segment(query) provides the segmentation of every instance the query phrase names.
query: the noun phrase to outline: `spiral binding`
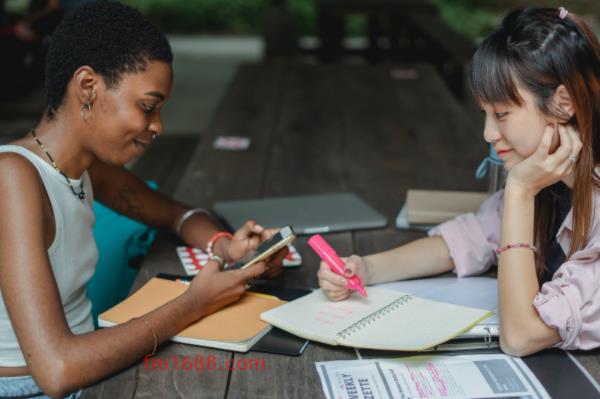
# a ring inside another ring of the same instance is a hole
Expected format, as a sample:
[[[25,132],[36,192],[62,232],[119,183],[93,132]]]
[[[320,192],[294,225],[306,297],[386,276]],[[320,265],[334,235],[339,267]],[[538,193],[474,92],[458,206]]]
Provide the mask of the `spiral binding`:
[[[485,328],[486,334],[485,338],[484,336],[484,341],[488,348],[492,347],[493,342],[490,328],[487,327]]]
[[[404,295],[382,308],[378,311],[367,316],[359,320],[337,334],[341,338],[345,339],[357,331],[371,324],[379,319],[384,316],[394,311],[399,307],[404,305],[414,298],[410,295]]]

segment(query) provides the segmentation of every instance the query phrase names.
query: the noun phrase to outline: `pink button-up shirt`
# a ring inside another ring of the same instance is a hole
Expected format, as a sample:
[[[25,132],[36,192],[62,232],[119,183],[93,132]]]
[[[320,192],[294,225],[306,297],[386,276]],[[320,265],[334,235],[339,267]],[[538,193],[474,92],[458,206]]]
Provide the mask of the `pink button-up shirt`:
[[[563,341],[556,346],[566,349],[591,349],[600,346],[600,192],[594,191],[594,215],[588,243],[584,248],[576,252],[560,266],[551,280],[543,284],[533,303],[540,317],[549,327],[557,329]],[[442,236],[449,249],[455,267],[454,272],[460,277],[484,273],[498,261],[495,251],[499,247],[504,190],[500,190],[485,201],[477,212],[461,215],[432,229],[427,233],[431,236]],[[572,208],[557,232],[556,238],[564,252],[568,253],[572,235]]]

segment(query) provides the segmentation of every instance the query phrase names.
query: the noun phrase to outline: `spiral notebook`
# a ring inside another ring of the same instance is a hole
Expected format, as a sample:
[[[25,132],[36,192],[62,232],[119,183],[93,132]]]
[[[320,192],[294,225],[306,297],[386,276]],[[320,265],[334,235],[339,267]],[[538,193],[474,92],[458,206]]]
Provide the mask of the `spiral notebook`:
[[[451,351],[464,350],[487,349],[499,347],[499,318],[497,298],[497,279],[489,276],[473,276],[462,278],[454,276],[442,276],[398,281],[377,285],[377,287],[411,294],[426,299],[470,307],[475,306],[493,310],[494,315],[484,320],[471,329],[449,341],[430,349],[438,351]]]
[[[345,301],[331,302],[320,289],[299,299],[262,313],[261,319],[281,329],[303,338],[328,344],[370,349],[412,351],[424,350],[449,340],[463,333],[494,313],[488,310],[467,307],[423,299],[409,294],[380,288],[367,287],[368,297],[365,298],[355,294]]]

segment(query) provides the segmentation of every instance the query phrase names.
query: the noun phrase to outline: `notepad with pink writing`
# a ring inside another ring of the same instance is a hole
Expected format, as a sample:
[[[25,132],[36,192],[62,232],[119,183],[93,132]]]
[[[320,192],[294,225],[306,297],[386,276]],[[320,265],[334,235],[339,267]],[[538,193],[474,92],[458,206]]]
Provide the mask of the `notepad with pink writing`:
[[[405,293],[379,288],[367,287],[368,298],[353,294],[347,301],[331,302],[320,289],[299,299],[262,313],[261,319],[279,328],[298,336],[311,340],[333,345],[341,345],[362,348],[389,350],[416,351],[426,349],[450,340],[468,330],[481,321],[492,315],[490,311],[423,299]]]

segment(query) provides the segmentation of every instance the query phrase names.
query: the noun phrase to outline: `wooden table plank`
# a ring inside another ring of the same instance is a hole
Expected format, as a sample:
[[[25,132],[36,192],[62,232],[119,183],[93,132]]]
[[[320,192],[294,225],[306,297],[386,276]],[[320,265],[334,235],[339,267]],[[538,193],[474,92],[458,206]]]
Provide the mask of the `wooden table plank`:
[[[226,362],[231,358],[231,353],[227,351],[213,350],[187,345],[170,343],[164,346],[155,357],[163,361],[169,361],[169,369],[160,369],[158,365],[153,366],[151,362],[138,367],[138,378],[135,398],[169,398],[173,397],[182,398],[223,398],[226,391],[230,371],[225,369]],[[207,367],[208,362],[215,364],[217,368],[210,371]],[[177,370],[174,366],[173,355],[177,358]],[[190,366],[183,366],[184,362],[189,362]]]
[[[277,126],[274,133],[271,151],[268,155],[268,165],[262,196],[280,196],[342,191],[347,189],[344,167],[339,155],[343,150],[344,139],[338,117],[341,111],[339,97],[339,69],[330,67],[288,66],[285,71],[284,90]],[[251,353],[247,355],[235,354],[235,360],[241,360],[260,355],[268,365],[268,373],[236,371],[232,373],[228,394],[232,398],[268,398],[321,396],[322,392],[314,364],[317,360],[355,359],[354,351],[329,347],[312,343],[302,356],[295,358],[277,355]],[[303,259],[303,266],[296,270],[286,270],[282,275],[270,282],[291,287],[317,287],[318,281],[316,275],[319,264],[318,256],[306,245],[307,237],[301,237],[294,242]],[[350,232],[327,235],[328,241],[342,253],[352,252],[352,237]],[[274,380],[282,383],[273,384]]]
[[[281,94],[280,82],[282,67],[277,65],[264,65],[257,67],[247,65],[240,68],[216,112],[207,130],[206,138],[197,148],[176,192],[175,197],[181,200],[195,205],[210,208],[215,200],[222,200],[254,197],[259,196],[266,166],[265,162],[271,143],[271,135],[275,126]],[[250,148],[246,151],[227,151],[212,149],[213,141],[217,135],[235,135],[249,137],[252,141]]]
[[[389,218],[395,218],[403,202],[407,188],[449,189],[484,189],[484,184],[476,181],[474,175],[477,165],[485,156],[481,131],[474,125],[454,98],[448,91],[433,68],[423,65],[416,69],[419,76],[416,80],[393,80],[388,68],[347,68],[343,70],[344,80],[342,98],[344,102],[343,127],[346,140],[345,151],[342,155],[346,166],[348,185]],[[369,101],[356,101],[357,98],[369,98]]]
[[[84,399],[121,398],[134,398],[137,384],[137,365],[134,365],[98,383],[83,390],[81,398]]]
[[[342,191],[347,189],[343,163],[339,155],[343,148],[344,139],[340,124],[341,102],[339,96],[339,68],[318,66],[287,66],[285,76],[285,90],[282,102],[279,121],[273,141],[263,194],[265,196],[296,195]]]
[[[344,139],[338,116],[342,112],[339,98],[339,68],[316,66],[287,66],[283,83],[284,91],[277,125],[272,139],[273,143],[268,158],[268,167],[261,196],[267,197],[343,191],[348,189],[343,166],[339,154],[343,151]],[[274,284],[281,283],[294,287],[317,287],[318,256],[306,245],[307,237],[300,237],[295,244],[303,257],[303,266],[296,270],[287,270],[281,278],[274,280]],[[352,250],[351,234],[347,232],[327,236],[332,244],[341,251]]]
[[[386,230],[354,232],[357,254],[367,254],[386,250],[421,237],[423,233],[396,230],[394,226],[395,219],[404,201],[408,188],[438,189],[485,190],[485,183],[476,181],[473,172],[485,155],[481,131],[445,87],[444,83],[432,67],[428,65],[419,65],[415,68],[417,79],[394,79],[389,68],[345,68],[343,72],[344,80],[342,98],[344,102],[343,127],[346,140],[345,151],[342,156],[347,167],[348,184],[351,190],[361,195],[369,203],[385,215],[391,222]],[[356,101],[357,98],[369,98],[371,101]]]
[[[311,342],[302,355],[297,357],[251,352],[247,354],[235,354],[235,359],[244,362],[249,362],[251,358],[264,360],[266,370],[255,370],[251,371],[237,370],[233,371],[227,398],[271,398],[275,399],[286,398],[318,398],[323,397],[323,393],[315,365],[316,361],[345,360],[351,360],[356,359],[355,350],[348,348],[334,347]]]

